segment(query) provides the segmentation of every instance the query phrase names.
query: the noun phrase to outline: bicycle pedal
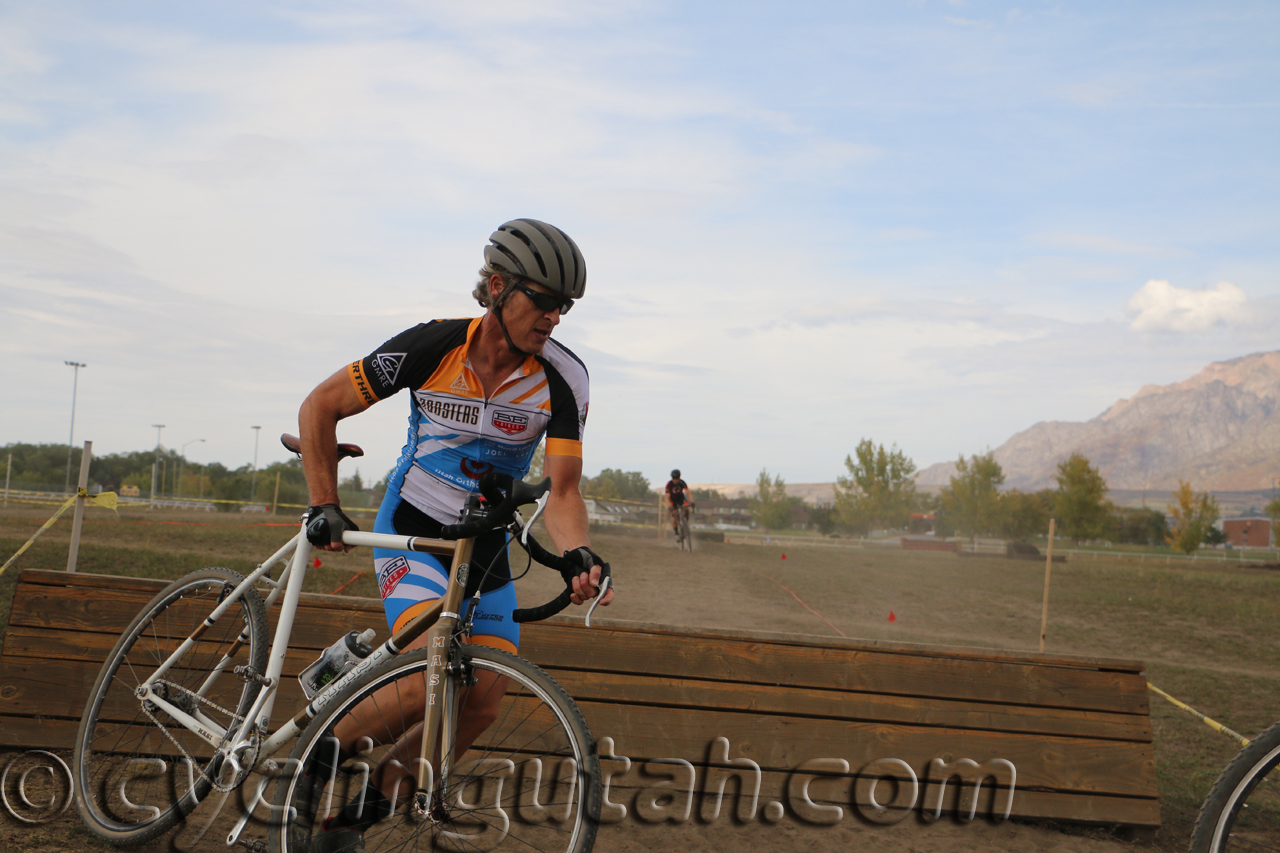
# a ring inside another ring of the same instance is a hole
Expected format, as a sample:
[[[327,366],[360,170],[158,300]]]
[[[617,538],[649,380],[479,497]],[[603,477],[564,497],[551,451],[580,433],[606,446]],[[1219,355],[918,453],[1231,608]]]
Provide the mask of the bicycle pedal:
[[[237,840],[237,845],[243,846],[248,849],[251,853],[268,853],[268,847],[265,841],[258,839],[242,839]]]

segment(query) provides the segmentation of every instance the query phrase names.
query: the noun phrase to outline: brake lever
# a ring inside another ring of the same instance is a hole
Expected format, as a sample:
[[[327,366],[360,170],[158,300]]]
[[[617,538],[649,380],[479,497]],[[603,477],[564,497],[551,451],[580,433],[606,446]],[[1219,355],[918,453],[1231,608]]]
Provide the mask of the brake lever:
[[[529,532],[544,510],[550,495],[550,491],[547,491],[535,501],[536,508],[533,514],[528,521],[523,521],[520,536],[521,545],[527,548]]]
[[[611,577],[605,577],[602,581],[597,595],[593,600],[585,616],[585,626],[589,628],[592,614],[611,585]]]

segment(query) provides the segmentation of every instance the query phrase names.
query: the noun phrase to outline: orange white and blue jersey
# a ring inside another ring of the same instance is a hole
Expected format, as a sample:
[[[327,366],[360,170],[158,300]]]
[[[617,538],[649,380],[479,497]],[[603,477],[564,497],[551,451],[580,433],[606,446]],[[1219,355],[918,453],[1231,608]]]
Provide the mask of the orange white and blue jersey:
[[[530,356],[488,396],[469,362],[469,349],[481,319],[438,320],[416,326],[390,339],[367,357],[352,363],[348,370],[353,387],[367,407],[406,388],[412,393],[407,441],[392,473],[374,530],[411,535],[432,535],[431,527],[457,522],[468,495],[477,489],[479,477],[494,470],[522,479],[527,473],[534,452],[545,434],[547,455],[580,456],[589,400],[587,368],[572,352],[554,340],[548,340],[541,354]],[[443,593],[449,569],[428,555],[375,550],[375,562],[389,622],[394,630]],[[490,593],[509,580],[504,547],[477,542],[477,551],[494,551],[495,564],[481,590]],[[503,621],[489,615],[475,624],[477,635],[488,622],[510,622],[509,611]],[[477,554],[472,564],[482,570],[486,567]]]

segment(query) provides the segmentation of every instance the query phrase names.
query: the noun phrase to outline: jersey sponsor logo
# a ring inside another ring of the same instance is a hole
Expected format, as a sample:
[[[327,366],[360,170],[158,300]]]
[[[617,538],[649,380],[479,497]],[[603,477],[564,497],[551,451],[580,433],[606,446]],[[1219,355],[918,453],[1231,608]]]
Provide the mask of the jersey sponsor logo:
[[[390,560],[379,570],[378,577],[381,595],[385,599],[392,593],[400,581],[410,570],[410,566],[406,558],[402,556],[397,556]]]
[[[589,402],[583,405],[583,407],[579,415],[580,429],[585,427],[585,424],[587,420],[589,407]]]
[[[489,463],[463,458],[460,463],[460,469],[465,477],[472,479],[478,479],[490,471],[494,470],[494,466]]]
[[[401,366],[407,354],[403,353],[377,353],[373,360],[373,370],[378,379],[387,387],[394,387]]]
[[[363,402],[367,405],[377,402],[377,398],[373,394],[364,375],[362,363],[356,360],[351,366],[351,374],[356,388],[361,397]]]
[[[496,411],[491,419],[494,426],[509,436],[527,431],[529,418],[522,414],[500,411]]]
[[[458,376],[450,386],[450,389],[465,392],[470,392],[470,387],[466,380],[465,374],[461,373]]]
[[[425,395],[418,395],[419,404],[423,411],[440,419],[449,420],[468,425],[478,425],[481,409],[479,405],[466,403],[444,401]]]

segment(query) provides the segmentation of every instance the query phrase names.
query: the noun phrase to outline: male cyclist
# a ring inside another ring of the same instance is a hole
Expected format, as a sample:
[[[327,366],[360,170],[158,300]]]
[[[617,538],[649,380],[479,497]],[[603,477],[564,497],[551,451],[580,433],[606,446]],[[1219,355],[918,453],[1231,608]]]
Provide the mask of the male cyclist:
[[[665,486],[664,491],[674,532],[679,539],[679,515],[686,503],[691,509],[696,506],[690,497],[688,485],[681,478],[681,473],[679,469],[673,469],[670,474],[671,478]]]
[[[339,551],[343,529],[357,529],[340,509],[337,490],[336,423],[406,388],[410,391],[410,430],[373,527],[375,532],[435,538],[443,525],[457,522],[466,499],[486,472],[498,471],[523,479],[539,442],[546,436],[544,471],[553,481],[543,518],[554,547],[582,563],[584,571],[573,580],[572,601],[578,605],[598,595],[602,561],[590,548],[586,508],[580,493],[582,435],[588,411],[588,376],[583,362],[550,335],[585,289],[586,267],[578,246],[562,230],[537,220],[517,219],[501,225],[483,251],[485,262],[472,295],[486,311],[481,318],[431,321],[408,329],[331,376],[310,393],[299,411],[302,458],[310,495],[309,538],[318,549]],[[515,653],[519,642],[519,627],[511,619],[517,601],[508,565],[506,532],[499,529],[476,538],[466,596],[482,592],[471,641]],[[374,563],[388,623],[393,633],[443,595],[451,566],[430,554],[374,549]],[[312,850],[363,850],[361,832],[393,810],[413,789],[405,768],[390,765],[377,774],[361,805],[328,819]],[[476,673],[482,682],[467,693],[475,701],[460,714],[456,752],[459,756],[492,720],[504,690],[490,673]],[[339,763],[354,753],[360,708],[350,716],[352,730],[334,732],[341,743]],[[308,768],[320,785],[330,768]],[[599,604],[610,605],[614,590],[609,589]],[[415,753],[399,742],[396,752]],[[426,644],[425,634],[409,648]]]

